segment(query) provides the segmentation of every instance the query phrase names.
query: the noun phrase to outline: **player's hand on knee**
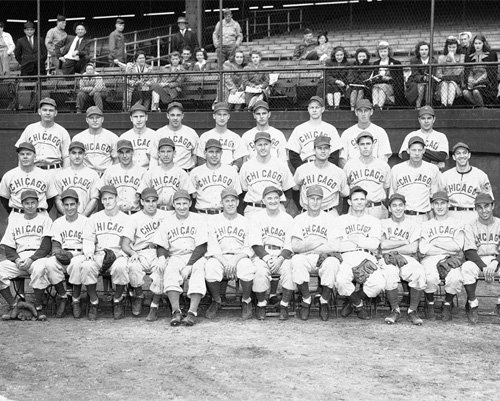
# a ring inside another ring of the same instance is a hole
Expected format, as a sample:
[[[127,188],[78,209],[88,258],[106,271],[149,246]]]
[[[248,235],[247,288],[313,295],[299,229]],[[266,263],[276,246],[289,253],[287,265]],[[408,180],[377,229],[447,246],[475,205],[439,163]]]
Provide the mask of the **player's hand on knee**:
[[[495,273],[498,267],[498,263],[495,259],[494,261],[490,262],[484,269],[485,280],[488,282],[492,282],[494,278]]]
[[[139,255],[136,253],[134,253],[134,254],[130,256],[129,261],[133,263],[137,263],[139,260]]]
[[[27,258],[22,261],[21,262],[19,268],[24,270],[28,270],[33,262],[34,261],[30,258]]]

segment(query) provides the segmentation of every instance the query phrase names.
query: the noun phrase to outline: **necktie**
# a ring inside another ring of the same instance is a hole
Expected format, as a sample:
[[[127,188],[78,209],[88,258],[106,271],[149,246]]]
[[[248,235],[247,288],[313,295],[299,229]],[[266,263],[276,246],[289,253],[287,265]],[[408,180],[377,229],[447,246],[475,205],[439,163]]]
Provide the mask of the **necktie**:
[[[31,46],[33,47],[31,48],[35,47],[33,45],[33,37],[29,37],[29,41]]]

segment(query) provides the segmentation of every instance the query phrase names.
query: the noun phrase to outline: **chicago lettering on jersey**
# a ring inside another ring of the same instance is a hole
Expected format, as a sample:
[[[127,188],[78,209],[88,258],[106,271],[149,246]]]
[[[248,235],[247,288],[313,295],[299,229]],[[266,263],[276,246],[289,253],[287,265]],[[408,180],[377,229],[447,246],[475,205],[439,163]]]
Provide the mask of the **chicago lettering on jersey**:
[[[393,227],[388,227],[388,229],[389,239],[400,238],[404,239],[409,241],[410,235],[410,233],[406,230],[405,230],[400,227],[396,227],[392,228]]]
[[[113,222],[109,221],[111,222],[96,222],[96,232],[97,234],[118,233],[122,233],[124,226],[118,223]]]
[[[35,189],[39,192],[45,192],[47,189],[47,184],[44,182],[37,179],[33,177],[21,177],[15,179],[9,184],[9,188],[11,193],[15,193],[21,190],[30,189]]]
[[[316,184],[321,184],[321,185],[331,189],[333,193],[338,186],[338,182],[332,178],[326,175],[320,174],[316,175],[306,175],[304,178],[303,184],[304,186],[308,186]]]
[[[307,132],[299,136],[299,142],[302,144],[314,141],[315,138],[321,136],[328,136],[328,134],[322,131],[320,131],[314,130],[316,131],[308,132]]]
[[[155,233],[158,228],[160,224],[160,222],[158,221],[152,221],[147,224],[143,226],[141,226],[139,230],[143,236],[149,236]]]
[[[438,149],[439,143],[435,141],[431,140],[426,140],[426,148],[431,149],[435,151]]]
[[[269,169],[263,169],[261,170],[256,170],[248,173],[245,178],[248,184],[252,184],[253,182],[257,182],[261,180],[262,179],[270,179],[278,183],[282,181],[283,177],[281,172],[276,171]]]
[[[219,138],[222,148],[227,150],[231,150],[231,151],[235,149],[235,145],[234,141],[228,138]]]
[[[360,169],[356,170],[350,172],[349,177],[349,182],[353,182],[361,180],[367,180],[379,183],[384,183],[385,176],[382,171],[374,169],[369,168]]]
[[[76,239],[80,241],[82,241],[82,238],[83,232],[79,230],[68,229],[70,230],[65,230],[60,233],[61,237],[62,240],[65,241],[68,239]]]
[[[480,232],[475,235],[475,238],[476,246],[479,247],[482,245],[495,245],[499,244],[500,240],[500,235],[497,233],[490,233]]]
[[[37,224],[39,225],[34,225],[29,224],[20,227],[16,227],[14,230],[14,234],[16,238],[25,236],[31,234],[37,234],[41,236],[43,232],[43,225]]]
[[[62,178],[61,182],[64,189],[66,189],[70,187],[78,187],[84,189],[90,189],[91,183],[92,182],[88,179],[83,177],[74,176],[70,176],[72,177],[66,177]]]
[[[164,176],[152,178],[152,186],[155,188],[161,188],[167,186],[169,186],[175,188],[179,188],[180,184],[178,177],[166,175],[164,175]]]
[[[414,177],[411,175],[406,175],[402,177],[400,177],[397,181],[398,187],[402,187],[415,183],[421,183],[425,185],[430,186],[432,182],[432,178],[424,174],[419,174],[418,176]]]
[[[282,229],[277,227],[271,227],[267,226],[262,228],[262,236],[265,238],[269,237],[273,237],[278,239],[282,241],[284,241],[285,237],[285,230]]]
[[[228,225],[228,226],[217,227],[215,232],[218,239],[220,239],[224,237],[233,237],[239,240],[243,243],[245,238],[245,230],[239,227],[235,226]]]
[[[183,237],[193,237],[196,233],[196,227],[190,226],[180,226],[182,227],[177,227],[169,229],[168,232],[168,237],[169,241],[173,241],[176,239]]]
[[[436,237],[442,235],[450,236],[454,236],[457,230],[458,229],[445,225],[438,225],[440,226],[436,226],[429,229],[429,237]]]
[[[319,236],[323,238],[327,239],[328,234],[328,230],[326,227],[315,224],[311,224],[311,225],[304,227],[302,231],[303,237],[304,238],[305,238],[311,235]]]
[[[345,231],[347,235],[354,234],[354,233],[366,235],[370,232],[372,227],[370,226],[365,225],[361,223],[357,223],[355,224],[351,224],[347,226],[346,225]]]
[[[46,143],[52,144],[56,147],[60,147],[61,143],[61,139],[58,137],[46,132],[42,132],[44,133],[36,133],[31,136],[31,142],[35,145],[39,143],[41,143],[48,144]]]
[[[213,173],[213,174],[208,175],[198,178],[197,176],[197,179],[196,184],[197,188],[203,188],[218,184],[222,184],[227,187],[233,185],[233,179],[222,174]]]
[[[134,138],[132,141],[133,148],[136,149],[148,149],[150,145],[151,140],[146,138]]]
[[[476,191],[477,192],[475,187],[466,183],[455,183],[451,184],[447,184],[445,188],[446,192],[450,195],[459,193],[461,194],[476,195]]]
[[[194,145],[193,144],[188,138],[178,135],[174,135],[172,138],[173,142],[176,144],[182,145],[182,147],[184,147],[188,150],[192,150],[194,149]]]
[[[139,186],[140,182],[140,178],[127,175],[122,175],[118,176],[114,176],[110,177],[111,185],[114,185],[115,187],[122,186],[122,185],[129,184],[137,188]]]
[[[86,151],[100,151],[106,153],[110,153],[111,151],[111,147],[109,144],[103,143],[85,143],[84,146]]]

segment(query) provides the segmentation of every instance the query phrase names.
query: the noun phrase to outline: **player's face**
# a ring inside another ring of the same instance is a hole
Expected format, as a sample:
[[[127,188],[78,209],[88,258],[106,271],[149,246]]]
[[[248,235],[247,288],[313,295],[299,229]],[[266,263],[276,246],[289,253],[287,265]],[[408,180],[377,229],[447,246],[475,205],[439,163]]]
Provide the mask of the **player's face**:
[[[493,214],[494,204],[495,203],[483,203],[475,206],[476,211],[480,220],[485,221],[490,220]]]
[[[370,108],[361,107],[363,108],[356,109],[355,112],[356,117],[357,116],[359,124],[360,123],[369,123],[372,115],[373,115],[373,110]]]
[[[57,114],[57,111],[55,107],[51,105],[45,104],[41,104],[43,105],[39,108],[38,112],[43,122],[49,123],[53,122]]]
[[[133,125],[133,127],[137,129],[141,129],[145,127],[148,119],[148,115],[145,112],[141,111],[135,111],[130,117],[130,119]]]
[[[402,218],[404,214],[405,208],[405,204],[402,200],[398,199],[395,199],[389,206],[389,210],[394,217],[398,219]]]
[[[167,113],[167,117],[169,121],[169,124],[171,128],[177,129],[181,127],[184,114],[181,110],[177,108],[173,108]]]
[[[280,197],[277,192],[272,192],[268,194],[263,198],[263,203],[265,204],[267,209],[273,211],[279,209],[280,205]]]
[[[307,197],[307,199],[308,209],[312,211],[317,211],[321,210],[321,207],[323,198],[321,196],[315,195],[314,195]]]
[[[463,148],[458,148],[453,155],[453,158],[459,166],[464,167],[468,165],[471,155],[469,151],[467,149]]]
[[[212,166],[216,166],[220,164],[221,160],[222,150],[218,148],[214,147],[211,147],[206,150],[205,154],[207,163]]]
[[[419,121],[421,129],[425,132],[429,131],[433,129],[433,126],[435,119],[436,118],[429,114],[422,115],[424,116],[419,117]]]
[[[222,203],[223,211],[227,214],[232,215],[237,213],[237,207],[239,202],[238,198],[237,198],[233,196],[227,196],[220,202]]]
[[[432,203],[432,208],[434,212],[435,216],[445,216],[448,212],[449,204],[447,201],[438,199],[433,202]]]
[[[191,206],[191,200],[189,200],[185,198],[178,198],[180,199],[176,199],[173,203],[173,205],[176,215],[179,217],[185,217],[188,215],[190,206]]]
[[[141,199],[141,204],[143,207],[144,212],[149,215],[154,215],[156,211],[157,207],[158,200],[156,197],[152,196],[150,197],[145,198],[147,199]]]
[[[308,112],[310,116],[311,119],[319,119],[321,118],[324,111],[324,107],[322,107],[318,102],[312,101],[308,106]]]
[[[365,209],[367,201],[365,196],[364,193],[360,192],[355,192],[350,198],[348,203],[349,203],[353,211],[361,212]]]
[[[253,115],[258,125],[263,125],[261,126],[267,125],[271,114],[269,111],[264,108],[258,108],[258,109],[254,111]]]
[[[424,147],[422,144],[418,143],[413,143],[415,144],[412,144],[408,151],[409,155],[411,161],[415,162],[419,162],[422,161],[423,156],[424,152]]]
[[[79,204],[77,200],[72,198],[66,198],[62,201],[64,212],[64,214],[69,217],[71,217],[75,216],[78,212],[78,206]]]
[[[255,145],[256,150],[259,156],[263,157],[267,157],[270,154],[271,144],[270,142],[264,139],[256,142]]]
[[[372,155],[373,149],[373,141],[371,138],[367,137],[363,137],[359,140],[358,145],[361,156],[368,157]]]
[[[226,110],[219,110],[213,114],[213,117],[217,126],[222,127],[226,127],[227,124],[230,118],[230,113]]]
[[[18,154],[18,158],[21,166],[28,167],[34,165],[35,158],[35,154],[33,151],[26,149],[22,149]]]
[[[96,130],[100,129],[102,126],[104,119],[103,117],[95,114],[86,118],[89,128]]]
[[[22,206],[24,210],[26,216],[30,217],[36,215],[38,206],[39,203],[37,199],[33,198],[27,198],[29,199],[25,199],[22,203]]]
[[[315,152],[315,156],[318,161],[323,161],[327,160],[330,154],[330,146],[328,145],[319,145],[321,146],[317,146],[314,148]]]
[[[103,205],[105,210],[114,210],[117,205],[117,196],[113,194],[105,192],[101,197],[101,201]]]
[[[126,166],[130,165],[133,159],[133,150],[131,149],[122,149],[118,151],[118,159],[121,165]]]
[[[81,149],[77,148],[73,148],[69,153],[69,158],[72,165],[78,166],[82,164],[84,159],[84,151]]]
[[[165,164],[165,165],[169,164],[173,162],[174,154],[175,152],[173,148],[169,146],[163,146],[159,149],[158,153],[158,157],[161,163]]]

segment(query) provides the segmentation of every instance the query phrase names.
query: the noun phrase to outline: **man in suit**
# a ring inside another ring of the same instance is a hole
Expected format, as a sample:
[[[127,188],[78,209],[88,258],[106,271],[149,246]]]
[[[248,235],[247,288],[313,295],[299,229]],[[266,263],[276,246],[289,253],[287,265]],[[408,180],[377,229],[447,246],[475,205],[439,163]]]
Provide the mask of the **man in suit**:
[[[25,36],[17,40],[14,52],[15,57],[21,67],[21,76],[37,75],[38,69],[38,60],[40,44],[38,39],[35,35],[35,25],[29,21],[24,24]],[[44,54],[40,54],[41,60],[41,73],[44,74],[44,64],[45,54]],[[42,46],[42,53],[44,52]]]
[[[171,48],[171,52],[177,51],[181,54],[185,47],[189,47],[193,51],[198,47],[198,43],[196,33],[189,28],[187,28],[187,22],[186,18],[181,16],[177,20],[179,31],[172,37]]]
[[[56,45],[56,49],[58,57],[62,62],[62,69],[63,75],[70,75],[82,72],[85,66],[90,60],[90,50],[91,41],[85,37],[86,33],[86,28],[84,24],[78,21],[75,26],[75,32],[76,36],[68,35],[65,40],[60,42]]]

